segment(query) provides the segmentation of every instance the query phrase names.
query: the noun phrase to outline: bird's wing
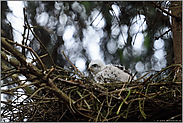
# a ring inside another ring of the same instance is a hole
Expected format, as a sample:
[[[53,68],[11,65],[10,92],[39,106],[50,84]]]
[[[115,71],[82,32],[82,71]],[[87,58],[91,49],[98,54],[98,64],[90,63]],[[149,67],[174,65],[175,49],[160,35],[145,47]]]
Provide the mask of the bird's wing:
[[[121,70],[122,70],[126,73],[127,73],[132,76],[132,73],[130,69],[126,70],[125,67],[126,66],[118,65],[114,64],[116,65],[112,65],[114,66]]]
[[[112,65],[106,65],[101,71],[96,74],[96,80],[100,82],[103,81],[104,81],[105,78],[110,79],[122,81],[127,81],[130,75],[126,73],[122,70]]]

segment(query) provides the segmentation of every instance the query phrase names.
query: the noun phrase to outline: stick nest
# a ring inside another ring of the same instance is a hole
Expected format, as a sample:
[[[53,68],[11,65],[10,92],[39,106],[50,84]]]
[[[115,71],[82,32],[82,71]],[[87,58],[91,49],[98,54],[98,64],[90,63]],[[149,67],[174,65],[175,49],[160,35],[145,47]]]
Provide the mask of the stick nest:
[[[73,71],[69,69],[65,69],[56,65],[49,69],[32,65],[34,64],[22,61],[22,64],[16,63],[18,61],[25,60],[22,56],[13,54],[16,51],[10,51],[15,58],[8,59],[7,55],[8,53],[6,45],[7,41],[2,43],[5,48],[1,54],[2,58],[5,62],[14,67],[10,68],[4,67],[7,65],[2,65],[2,80],[9,81],[1,87],[8,87],[8,89],[3,89],[0,93],[9,95],[9,97],[13,96],[12,100],[7,98],[7,101],[0,101],[4,104],[1,108],[2,112],[1,113],[3,120],[7,120],[15,122],[28,121],[40,122],[41,121],[83,121],[101,121],[99,122],[108,121],[177,121],[181,121],[182,115],[182,82],[177,79],[181,74],[182,65],[176,64],[167,67],[158,72],[154,73],[149,72],[136,80],[128,82],[118,82],[99,84],[94,81],[93,78],[85,76],[68,60],[70,62],[74,69]],[[18,80],[18,74],[27,77],[24,81]],[[44,63],[41,63],[40,66]]]

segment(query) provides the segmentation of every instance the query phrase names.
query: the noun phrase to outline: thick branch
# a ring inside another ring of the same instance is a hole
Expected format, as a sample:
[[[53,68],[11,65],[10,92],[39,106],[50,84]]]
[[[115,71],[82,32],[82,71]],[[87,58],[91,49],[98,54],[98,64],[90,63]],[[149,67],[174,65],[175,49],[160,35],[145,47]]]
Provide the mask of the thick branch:
[[[50,90],[56,94],[59,98],[61,100],[66,104],[73,104],[74,101],[69,97],[62,91],[58,88],[56,86],[52,81],[52,80],[48,78],[49,79],[46,79],[46,75],[42,74],[39,69],[30,63],[28,63],[26,62],[26,58],[18,51],[9,44],[6,40],[9,40],[1,37],[1,41],[2,47],[3,47],[8,51],[12,53],[16,59],[12,58],[8,58],[7,54],[3,52],[1,52],[2,59],[3,59],[8,62],[8,63],[12,65],[17,69],[23,70],[22,71],[23,73],[21,74],[28,74],[30,77],[31,75],[32,74],[38,77],[39,79],[40,80],[34,82],[36,83],[40,83],[44,81],[47,82],[50,87],[46,87]],[[20,62],[22,65],[22,67],[26,67],[28,69],[23,69],[19,67],[21,67]],[[31,73],[27,73],[27,70],[31,71],[29,72]],[[28,85],[24,85],[21,87],[26,86]],[[17,88],[12,88],[15,89]]]
[[[58,88],[57,87],[51,80],[50,78],[48,82],[51,87],[52,88],[47,88],[49,89],[56,94],[58,98],[64,102],[64,103],[68,105],[71,104],[69,103],[74,104],[74,100],[73,100],[69,97],[67,96],[69,95],[67,95],[62,91]]]
[[[42,74],[39,69],[38,69],[30,63],[28,63],[27,64],[26,59],[23,54],[16,50],[13,46],[9,44],[6,40],[8,40],[8,39],[1,37],[1,41],[2,47],[4,47],[7,51],[11,52],[14,56],[21,64],[23,66],[27,67],[27,69],[31,71],[28,71],[34,75],[39,76],[43,76],[43,72]]]
[[[12,58],[8,58],[7,54],[1,51],[1,58],[6,61],[17,69],[20,67],[20,61],[19,63],[16,59]]]

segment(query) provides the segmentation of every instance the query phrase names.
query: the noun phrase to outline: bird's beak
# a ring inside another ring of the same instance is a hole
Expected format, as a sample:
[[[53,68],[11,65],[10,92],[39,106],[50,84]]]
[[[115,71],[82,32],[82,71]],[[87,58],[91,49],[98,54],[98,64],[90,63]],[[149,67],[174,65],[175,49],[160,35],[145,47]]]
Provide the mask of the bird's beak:
[[[89,66],[88,71],[91,71],[91,68]]]

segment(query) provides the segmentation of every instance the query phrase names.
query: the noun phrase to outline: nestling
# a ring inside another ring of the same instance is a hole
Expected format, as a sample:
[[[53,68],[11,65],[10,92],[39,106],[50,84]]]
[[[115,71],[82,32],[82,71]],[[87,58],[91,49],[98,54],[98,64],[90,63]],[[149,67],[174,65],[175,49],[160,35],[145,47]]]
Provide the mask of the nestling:
[[[130,71],[124,69],[126,68],[123,66],[116,65],[116,66],[111,64],[107,65],[105,65],[102,61],[97,59],[98,60],[94,60],[90,62],[89,67],[88,69],[93,73],[95,81],[99,83],[105,83],[107,78],[107,82],[111,82],[111,80],[116,80],[125,82],[130,81],[130,80],[132,77],[130,73]]]

